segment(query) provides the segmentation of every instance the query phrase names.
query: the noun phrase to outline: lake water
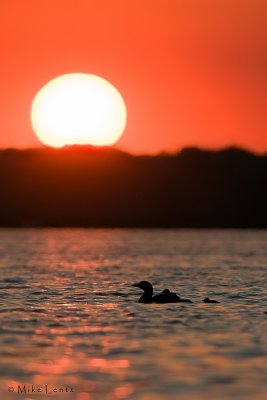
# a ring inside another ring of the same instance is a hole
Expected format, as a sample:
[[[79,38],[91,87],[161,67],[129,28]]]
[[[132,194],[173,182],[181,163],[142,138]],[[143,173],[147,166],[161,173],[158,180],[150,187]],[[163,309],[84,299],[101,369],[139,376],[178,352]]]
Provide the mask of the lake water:
[[[0,400],[35,399],[100,400],[205,400],[236,399],[267,400],[267,257],[267,231],[217,230],[149,230],[61,229],[0,229]],[[140,280],[152,281],[156,293],[168,287],[182,296],[193,300],[193,304],[137,304],[141,291],[130,284]],[[219,300],[221,304],[206,304],[200,301],[207,296]]]

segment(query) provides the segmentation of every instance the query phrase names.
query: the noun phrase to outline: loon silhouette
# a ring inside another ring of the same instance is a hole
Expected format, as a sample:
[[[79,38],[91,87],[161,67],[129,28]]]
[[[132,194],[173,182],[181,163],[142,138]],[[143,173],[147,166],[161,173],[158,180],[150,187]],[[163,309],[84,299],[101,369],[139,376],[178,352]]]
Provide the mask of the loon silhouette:
[[[221,303],[218,301],[210,299],[207,297],[202,300],[202,301],[206,303]]]
[[[153,287],[151,283],[147,281],[143,281],[134,284],[131,286],[138,287],[144,291],[143,295],[139,298],[138,302],[141,303],[157,303],[161,304],[170,303],[175,303],[183,301],[190,302],[192,301],[186,299],[182,299],[174,293],[172,291],[171,293],[169,289],[166,289],[161,293],[153,296]]]

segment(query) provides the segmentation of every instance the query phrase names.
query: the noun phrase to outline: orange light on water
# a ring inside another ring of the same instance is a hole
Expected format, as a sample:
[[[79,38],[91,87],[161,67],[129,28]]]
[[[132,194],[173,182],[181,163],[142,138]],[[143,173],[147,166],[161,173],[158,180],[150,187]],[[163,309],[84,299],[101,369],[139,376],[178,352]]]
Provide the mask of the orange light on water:
[[[127,384],[117,387],[114,391],[114,393],[115,397],[120,399],[122,398],[126,398],[133,393],[134,389],[134,386],[131,384]]]
[[[90,394],[85,392],[82,392],[78,394],[76,398],[76,400],[91,400],[91,398],[92,398]]]
[[[109,360],[102,358],[92,358],[89,362],[90,367],[94,368],[98,368],[104,370],[110,370],[124,368],[129,368],[130,364],[129,360],[124,359],[118,360]]]

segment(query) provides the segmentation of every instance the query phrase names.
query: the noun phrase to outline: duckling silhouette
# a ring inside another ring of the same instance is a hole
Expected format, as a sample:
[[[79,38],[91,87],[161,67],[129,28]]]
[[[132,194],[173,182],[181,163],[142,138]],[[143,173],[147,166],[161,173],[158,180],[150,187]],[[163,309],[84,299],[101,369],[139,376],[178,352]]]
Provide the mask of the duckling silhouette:
[[[190,302],[192,301],[186,299],[182,299],[174,293],[172,291],[171,293],[169,289],[166,289],[161,293],[153,296],[153,287],[151,283],[147,281],[143,281],[134,284],[131,286],[138,287],[144,291],[143,295],[139,298],[138,302],[141,303],[156,303],[160,304],[171,303],[176,303],[182,301]]]
[[[167,294],[171,296],[176,296],[177,302],[187,302],[192,303],[192,302],[190,299],[186,299],[182,298],[174,293],[175,292],[172,292],[167,288],[163,290],[162,293]]]
[[[206,303],[221,303],[218,301],[214,300],[207,297],[202,300],[202,301]]]
[[[174,293],[172,292],[167,288],[165,289],[160,293],[169,294]]]

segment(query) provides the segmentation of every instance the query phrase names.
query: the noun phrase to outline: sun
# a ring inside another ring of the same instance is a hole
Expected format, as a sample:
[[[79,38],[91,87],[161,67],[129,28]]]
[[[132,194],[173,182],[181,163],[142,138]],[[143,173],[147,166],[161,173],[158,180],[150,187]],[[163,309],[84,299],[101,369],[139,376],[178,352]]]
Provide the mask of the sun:
[[[60,76],[50,81],[40,89],[34,98],[32,103],[30,116],[33,129],[37,136],[43,144],[55,147],[60,147],[77,144],[81,145],[88,144],[98,146],[105,146],[114,144],[122,134],[126,126],[127,112],[123,98],[116,88],[106,80],[101,77],[95,75],[82,73],[73,73]]]

